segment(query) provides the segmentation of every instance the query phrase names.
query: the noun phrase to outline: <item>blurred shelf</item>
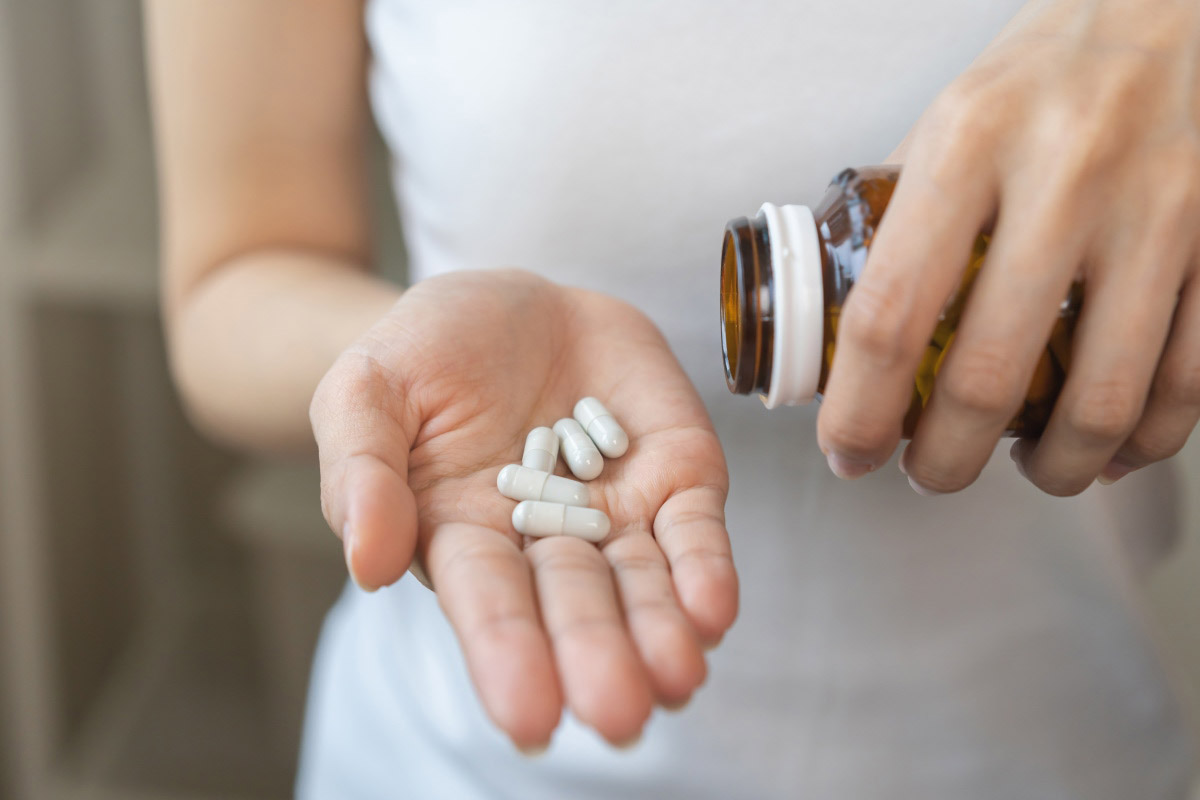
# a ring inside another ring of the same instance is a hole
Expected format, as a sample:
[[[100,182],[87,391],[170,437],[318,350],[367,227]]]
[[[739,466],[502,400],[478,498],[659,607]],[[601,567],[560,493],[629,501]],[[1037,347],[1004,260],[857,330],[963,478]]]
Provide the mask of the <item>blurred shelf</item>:
[[[318,471],[311,465],[253,463],[231,474],[218,504],[224,528],[247,550],[254,573],[248,592],[222,583],[205,583],[179,607],[158,608],[147,618],[54,767],[50,783],[52,800],[265,800],[290,796],[308,668],[322,617],[344,582],[339,546],[321,518],[317,493]]]
[[[217,503],[226,530],[244,546],[252,571],[253,615],[258,624],[257,653],[269,687],[264,698],[281,748],[294,755],[298,746],[312,658],[324,617],[347,580],[340,546],[322,517],[319,500],[319,473],[315,465],[297,465],[282,463],[254,463],[232,474]]]
[[[87,3],[74,0],[0,1],[0,40],[0,126],[0,494],[0,746],[12,754],[0,760],[0,798],[28,800],[255,800],[290,797],[296,754],[294,746],[311,649],[325,609],[343,580],[338,544],[321,523],[315,477],[254,470],[230,480],[225,517],[215,514],[216,492],[235,462],[225,454],[191,441],[170,386],[157,324],[159,255],[153,157],[145,96],[138,0]],[[76,572],[49,569],[70,562]],[[95,551],[112,558],[98,565]]]
[[[200,800],[204,799],[263,800],[290,796],[293,768],[292,757],[266,745],[277,737],[264,696],[264,680],[252,653],[253,628],[238,608],[215,601],[161,615],[160,623],[147,626],[102,693],[76,739],[69,744],[54,775],[55,800],[114,798],[153,800]]]
[[[340,547],[323,519],[319,498],[319,471],[315,464],[252,463],[233,475],[222,494],[219,511],[232,533],[250,546],[324,558],[340,559]]]
[[[121,310],[153,311],[157,303],[157,238],[153,169],[148,155],[144,153],[97,159],[68,185],[31,228],[3,245],[3,259],[9,262],[11,288],[26,298],[95,305]]]

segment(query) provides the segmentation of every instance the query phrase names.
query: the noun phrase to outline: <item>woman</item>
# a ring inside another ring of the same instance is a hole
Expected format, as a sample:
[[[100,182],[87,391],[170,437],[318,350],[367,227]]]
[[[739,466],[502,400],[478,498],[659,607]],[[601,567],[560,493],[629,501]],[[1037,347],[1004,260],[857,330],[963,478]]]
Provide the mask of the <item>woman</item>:
[[[317,658],[298,791],[302,797],[959,797],[1180,798],[1192,771],[1191,742],[1149,643],[1114,526],[1095,488],[1070,501],[1098,476],[1109,482],[1179,449],[1197,419],[1197,155],[1195,70],[1200,12],[1169,0],[954,3],[611,2],[597,7],[545,2],[471,3],[162,0],[148,5],[165,227],[165,311],[176,379],[196,421],[219,438],[271,451],[320,447],[323,507],[357,583],[331,613]],[[815,431],[812,410],[767,413],[725,394],[715,351],[715,244],[723,222],[768,200],[811,201],[841,166],[882,161],[908,131],[903,179],[839,334],[839,357]],[[497,469],[518,458],[525,431],[555,421],[587,394],[599,396],[625,424],[634,446],[592,486],[615,531],[600,547],[561,536],[523,544],[494,485]],[[1013,450],[1029,486],[993,447],[1022,394],[1060,297],[1081,270],[1088,289],[1072,375],[1045,436]],[[976,234],[994,227],[991,255],[921,428],[902,460],[916,494],[889,461],[919,350]],[[366,86],[392,155],[413,279],[406,290],[370,276],[363,148]],[[1131,502],[1145,490],[1131,477],[1110,490]]]

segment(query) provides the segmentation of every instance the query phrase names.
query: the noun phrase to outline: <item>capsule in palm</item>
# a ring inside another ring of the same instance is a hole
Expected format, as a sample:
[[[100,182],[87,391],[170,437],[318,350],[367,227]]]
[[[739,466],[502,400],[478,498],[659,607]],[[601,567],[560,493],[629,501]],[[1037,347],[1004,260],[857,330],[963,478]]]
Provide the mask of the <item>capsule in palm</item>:
[[[518,533],[536,537],[559,535],[573,536],[594,542],[602,541],[610,531],[610,521],[605,513],[597,509],[577,507],[556,503],[526,500],[518,504],[512,515],[513,526]]]
[[[609,458],[618,458],[627,451],[629,444],[629,437],[612,415],[599,400],[593,397],[585,397],[575,405],[573,413],[574,417],[603,455]]]
[[[571,479],[553,475],[546,472],[515,464],[510,464],[501,470],[497,478],[497,486],[501,494],[508,498],[522,501],[531,500],[546,501],[573,506],[587,506],[589,499],[589,490],[584,484]]]
[[[526,467],[548,473],[554,472],[559,450],[559,442],[558,437],[550,428],[542,426],[532,429],[526,438],[521,464]]]
[[[572,473],[581,480],[592,480],[600,474],[603,468],[603,459],[599,451],[578,422],[572,418],[564,418],[556,422],[553,429],[560,439],[562,455]]]

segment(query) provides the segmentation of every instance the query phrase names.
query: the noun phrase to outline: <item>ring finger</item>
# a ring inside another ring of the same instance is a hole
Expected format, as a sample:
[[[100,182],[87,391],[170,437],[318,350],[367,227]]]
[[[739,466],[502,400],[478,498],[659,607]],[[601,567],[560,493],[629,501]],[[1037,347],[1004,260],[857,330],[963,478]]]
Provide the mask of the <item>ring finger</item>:
[[[604,548],[604,554],[611,564],[630,633],[645,665],[655,694],[663,705],[673,708],[685,702],[705,678],[706,666],[698,637],[679,605],[666,559],[649,531],[630,531],[614,537]]]
[[[1162,243],[1174,241],[1151,226],[1125,225],[1126,234],[1107,255],[1096,259],[1097,268],[1088,273],[1080,319],[1073,337],[1074,345],[1068,376],[1043,435],[1037,442],[1019,446],[1015,455],[1029,481],[1053,495],[1073,495],[1088,487],[1133,431],[1144,412],[1151,383],[1170,328],[1178,297],[1177,288],[1182,280],[1184,255],[1180,246],[1165,250]]]
[[[1193,278],[1184,288],[1177,307],[1169,340],[1158,367],[1142,417],[1135,429],[1102,472],[1100,480],[1105,483],[1111,483],[1132,471],[1172,456],[1182,449],[1200,418],[1200,282]]]

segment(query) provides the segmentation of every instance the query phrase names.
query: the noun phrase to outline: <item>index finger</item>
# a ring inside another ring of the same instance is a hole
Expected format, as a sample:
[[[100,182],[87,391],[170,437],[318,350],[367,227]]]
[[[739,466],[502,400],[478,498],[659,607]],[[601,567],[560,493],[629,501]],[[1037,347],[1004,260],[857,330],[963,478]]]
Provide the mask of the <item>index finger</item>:
[[[912,398],[914,376],[942,308],[958,284],[973,245],[995,206],[995,181],[991,169],[978,158],[964,131],[951,127],[947,130],[925,131],[914,140],[910,156],[870,249],[865,268],[850,292],[839,321],[835,356],[818,419],[818,441],[834,472],[844,478],[858,477],[886,463],[900,438],[903,420]]]

